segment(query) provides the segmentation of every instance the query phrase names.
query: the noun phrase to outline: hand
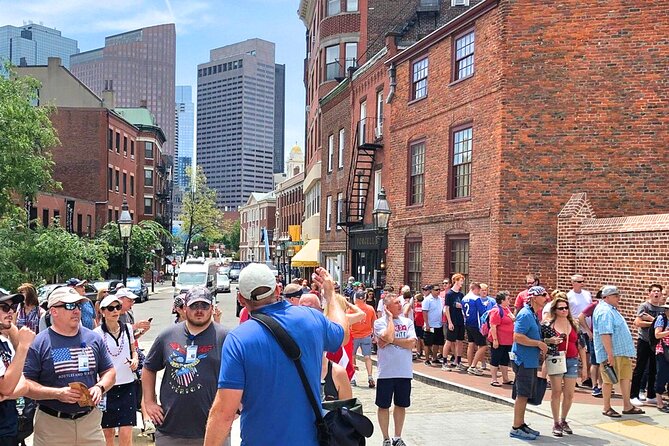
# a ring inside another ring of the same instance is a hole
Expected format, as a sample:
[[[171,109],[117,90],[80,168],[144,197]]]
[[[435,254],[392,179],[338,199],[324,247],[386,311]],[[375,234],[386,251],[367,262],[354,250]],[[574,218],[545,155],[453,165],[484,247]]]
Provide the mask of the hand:
[[[454,324],[450,323],[449,322],[448,328],[450,331],[454,331]]]
[[[380,348],[385,348],[389,343],[381,339],[380,338],[377,342],[377,346]]]
[[[384,308],[384,312],[388,320],[392,321],[394,318],[392,313],[386,308]]]
[[[221,317],[222,313],[220,309],[216,306],[214,308],[213,318],[216,323],[220,323],[221,321]]]
[[[562,343],[563,339],[559,336],[555,336],[553,337],[544,339],[546,344],[557,345],[561,343]]]
[[[462,304],[460,302],[456,302],[455,307],[459,309],[463,308],[462,307]]]
[[[318,284],[319,289],[323,290],[323,297],[326,302],[330,301],[334,294],[334,281],[332,277],[326,269],[321,267],[317,267],[316,272],[312,275],[312,279]]]
[[[544,354],[546,353],[548,349],[548,345],[547,344],[543,342],[539,342],[538,344],[538,348],[539,348],[542,354]]]
[[[147,320],[142,320],[136,323],[136,329],[138,329],[142,330],[142,333],[146,333],[151,327],[151,322]]]
[[[133,372],[137,370],[139,363],[139,362],[138,358],[133,358],[133,359],[129,361],[129,367]]]
[[[582,369],[581,372],[581,380],[584,381],[589,377],[588,372],[586,369]]]
[[[157,425],[161,425],[164,420],[164,413],[162,407],[158,404],[154,402],[148,402],[144,399],[145,410],[151,420]]]
[[[27,348],[31,345],[36,336],[36,334],[31,330],[25,326],[18,330],[17,340],[19,346],[23,346]]]
[[[93,403],[94,406],[100,403],[100,402],[102,398],[102,390],[97,386],[93,386],[88,389],[92,399]]]
[[[69,404],[76,404],[82,396],[82,392],[78,390],[74,389],[67,387],[63,387],[58,389],[57,399],[62,402]]]
[[[495,349],[499,348],[499,341],[494,339],[492,344]]]

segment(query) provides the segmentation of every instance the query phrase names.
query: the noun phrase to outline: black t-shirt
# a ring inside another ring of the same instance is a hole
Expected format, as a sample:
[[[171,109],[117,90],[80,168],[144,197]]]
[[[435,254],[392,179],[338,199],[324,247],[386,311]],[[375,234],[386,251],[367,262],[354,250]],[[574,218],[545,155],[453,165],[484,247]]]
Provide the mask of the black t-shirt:
[[[456,304],[461,302],[465,295],[461,292],[450,289],[446,295],[445,304],[448,308],[450,313],[451,320],[454,325],[464,325],[464,316],[461,308],[457,308]]]
[[[16,400],[6,400],[1,402],[0,403],[0,437],[9,437],[17,435],[18,421],[18,415],[16,409]],[[3,375],[11,362],[13,354],[8,342],[4,341],[4,338],[0,337],[0,361],[2,364],[2,375]]]

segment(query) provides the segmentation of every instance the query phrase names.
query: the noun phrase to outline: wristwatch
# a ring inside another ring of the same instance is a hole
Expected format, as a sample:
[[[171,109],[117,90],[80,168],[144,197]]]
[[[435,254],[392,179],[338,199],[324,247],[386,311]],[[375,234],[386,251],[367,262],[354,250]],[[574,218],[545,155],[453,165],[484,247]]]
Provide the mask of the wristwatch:
[[[99,387],[104,395],[105,392],[106,394],[106,390],[103,385],[99,384],[95,384],[95,387]]]

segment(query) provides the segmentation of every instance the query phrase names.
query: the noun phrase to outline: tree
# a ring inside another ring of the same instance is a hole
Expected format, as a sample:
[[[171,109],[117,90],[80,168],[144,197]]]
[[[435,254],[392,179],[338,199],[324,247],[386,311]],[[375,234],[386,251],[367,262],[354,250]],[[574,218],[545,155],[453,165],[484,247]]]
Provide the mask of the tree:
[[[35,79],[26,77],[18,78],[12,74],[10,67],[6,66],[10,73],[10,77],[6,78],[0,75],[0,217],[6,216],[16,205],[15,198],[33,197],[39,192],[58,188],[59,184],[53,181],[51,174],[53,165],[50,149],[60,144],[49,117],[54,108],[48,107],[37,107],[32,104],[36,99],[40,83]]]
[[[179,219],[183,221],[183,230],[186,234],[186,239],[184,251],[184,255],[188,255],[191,245],[195,239],[201,240],[201,242],[208,243],[222,240],[223,236],[221,230],[223,222],[223,214],[216,206],[216,192],[206,186],[206,177],[199,166],[194,175],[191,168],[186,168],[186,175],[191,178],[191,190],[184,193],[182,204],[182,213]]]
[[[146,269],[148,263],[153,261],[154,254],[152,250],[161,249],[161,239],[171,237],[168,231],[159,223],[154,221],[147,220],[134,225],[132,231],[131,236],[128,242],[128,249],[130,260],[130,264],[128,271],[128,276],[141,276]],[[99,243],[107,243],[109,246],[109,272],[120,276],[123,270],[123,246],[117,223],[111,222],[106,225],[99,233],[97,237]]]
[[[225,245],[227,249],[233,252],[238,252],[239,250],[241,225],[239,220],[235,220],[230,226],[228,230],[225,233],[223,239]]]

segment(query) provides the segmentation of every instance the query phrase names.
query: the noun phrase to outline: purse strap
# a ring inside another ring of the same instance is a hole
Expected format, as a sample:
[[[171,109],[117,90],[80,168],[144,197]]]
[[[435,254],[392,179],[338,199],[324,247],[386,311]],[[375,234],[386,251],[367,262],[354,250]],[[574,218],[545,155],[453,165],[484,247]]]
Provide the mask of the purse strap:
[[[320,406],[315,397],[312,391],[300,360],[301,356],[300,348],[294,340],[278,322],[272,317],[256,311],[251,313],[250,317],[262,325],[270,331],[288,358],[292,360],[296,368],[307,396],[316,418],[316,423],[319,433],[319,437],[326,431],[327,427],[324,422]]]

